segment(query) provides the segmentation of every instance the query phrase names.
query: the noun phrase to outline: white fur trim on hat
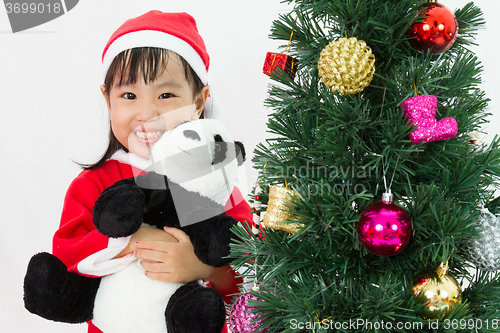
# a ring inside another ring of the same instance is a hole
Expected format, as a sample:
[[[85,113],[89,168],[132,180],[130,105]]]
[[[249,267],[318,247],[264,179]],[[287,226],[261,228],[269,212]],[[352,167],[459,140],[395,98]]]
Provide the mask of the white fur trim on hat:
[[[104,75],[105,76],[110,65],[116,55],[128,49],[139,47],[155,47],[167,49],[176,53],[186,60],[203,83],[207,85],[208,77],[206,67],[202,59],[192,46],[183,40],[177,37],[159,31],[149,30],[142,30],[133,32],[123,35],[118,38],[110,45],[105,54],[103,59]]]

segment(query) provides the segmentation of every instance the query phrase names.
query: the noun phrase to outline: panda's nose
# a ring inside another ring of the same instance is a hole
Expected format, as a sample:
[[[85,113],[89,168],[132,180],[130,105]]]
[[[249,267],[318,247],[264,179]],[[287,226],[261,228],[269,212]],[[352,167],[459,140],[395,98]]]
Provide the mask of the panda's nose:
[[[192,130],[184,130],[183,133],[185,137],[193,140],[200,141],[201,141],[201,139],[199,135],[196,131]]]

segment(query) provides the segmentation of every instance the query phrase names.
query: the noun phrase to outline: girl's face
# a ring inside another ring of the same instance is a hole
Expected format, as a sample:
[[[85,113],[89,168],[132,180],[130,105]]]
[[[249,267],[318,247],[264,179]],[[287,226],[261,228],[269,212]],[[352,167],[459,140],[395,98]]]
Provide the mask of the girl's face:
[[[193,99],[193,89],[185,77],[184,70],[177,56],[171,56],[167,64],[166,69],[156,80],[146,85],[142,79],[133,84],[126,84],[119,86],[113,85],[109,93],[109,99],[106,99],[111,121],[111,128],[118,141],[130,151],[143,158],[148,159],[150,150],[166,131],[170,131],[178,125],[186,121],[199,119],[209,93],[208,86],[204,87],[199,95]],[[101,85],[101,91],[106,98],[105,87]]]

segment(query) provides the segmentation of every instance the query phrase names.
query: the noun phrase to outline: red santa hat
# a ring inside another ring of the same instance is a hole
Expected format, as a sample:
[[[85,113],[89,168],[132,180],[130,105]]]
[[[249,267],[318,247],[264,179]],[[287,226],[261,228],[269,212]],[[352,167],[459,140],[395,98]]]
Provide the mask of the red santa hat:
[[[128,20],[119,27],[112,35],[105,47],[102,56],[102,62],[104,66],[104,70],[106,73],[115,56],[125,50],[137,47],[156,47],[170,50],[178,54],[187,61],[204,84],[207,84],[207,74],[209,67],[209,57],[203,40],[198,31],[196,23],[193,17],[186,13],[166,13],[156,10],[152,10],[142,15]]]

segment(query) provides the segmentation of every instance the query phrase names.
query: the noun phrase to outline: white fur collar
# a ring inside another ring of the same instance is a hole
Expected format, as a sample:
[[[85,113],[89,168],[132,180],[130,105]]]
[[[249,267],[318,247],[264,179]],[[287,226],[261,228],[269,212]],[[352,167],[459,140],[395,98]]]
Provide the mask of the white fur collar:
[[[141,170],[145,170],[152,165],[150,161],[130,152],[128,153],[122,150],[119,150],[113,154],[110,159],[118,161],[122,163],[130,165]]]

